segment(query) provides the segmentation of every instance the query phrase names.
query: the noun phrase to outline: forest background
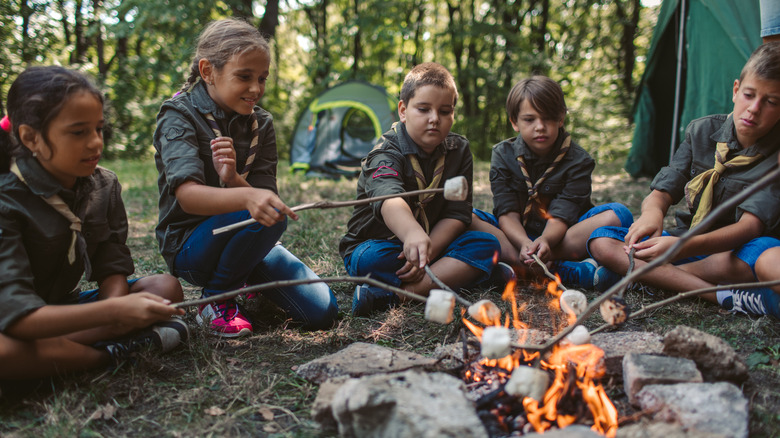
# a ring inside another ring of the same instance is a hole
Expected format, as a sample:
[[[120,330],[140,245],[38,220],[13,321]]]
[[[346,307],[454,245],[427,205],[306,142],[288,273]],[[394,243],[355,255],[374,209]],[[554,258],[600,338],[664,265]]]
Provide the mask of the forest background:
[[[641,74],[658,7],[646,8],[641,0],[345,0],[13,0],[0,2],[0,91],[3,97],[16,75],[30,64],[59,64],[91,73],[106,91],[109,127],[105,158],[142,158],[151,154],[155,117],[161,103],[179,89],[188,73],[197,35],[209,21],[228,16],[243,17],[262,31],[272,43],[272,69],[262,106],[274,115],[281,158],[288,157],[290,136],[300,113],[313,95],[348,79],[360,79],[383,86],[396,97],[406,71],[420,62],[437,61],[451,70],[458,84],[460,95],[454,131],[469,137],[475,158],[489,160],[491,146],[512,133],[504,108],[506,95],[516,81],[531,74],[546,74],[562,84],[571,112],[567,126],[576,138],[591,139],[585,146],[597,160],[624,157],[631,139],[626,137],[634,93]]]

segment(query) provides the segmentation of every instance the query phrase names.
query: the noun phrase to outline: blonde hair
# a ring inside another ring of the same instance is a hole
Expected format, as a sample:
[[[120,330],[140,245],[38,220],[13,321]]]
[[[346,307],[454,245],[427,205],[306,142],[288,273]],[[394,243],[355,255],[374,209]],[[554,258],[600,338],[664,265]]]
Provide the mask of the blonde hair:
[[[263,36],[260,31],[245,21],[239,19],[230,18],[211,22],[198,37],[196,50],[190,70],[190,74],[179,92],[187,91],[200,77],[199,62],[202,58],[208,60],[218,72],[228,63],[233,56],[256,50],[261,50],[270,55],[270,48],[268,42]]]

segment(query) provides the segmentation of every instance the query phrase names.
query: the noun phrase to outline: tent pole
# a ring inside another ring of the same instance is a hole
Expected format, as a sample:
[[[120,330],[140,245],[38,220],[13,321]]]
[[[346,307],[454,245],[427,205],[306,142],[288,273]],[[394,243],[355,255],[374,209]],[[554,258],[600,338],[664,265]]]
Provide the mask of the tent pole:
[[[681,83],[683,57],[684,43],[686,8],[686,0],[681,0],[678,43],[676,76],[675,85],[675,94],[673,116],[673,121],[669,159],[669,163],[671,163],[676,149],[679,120]]]

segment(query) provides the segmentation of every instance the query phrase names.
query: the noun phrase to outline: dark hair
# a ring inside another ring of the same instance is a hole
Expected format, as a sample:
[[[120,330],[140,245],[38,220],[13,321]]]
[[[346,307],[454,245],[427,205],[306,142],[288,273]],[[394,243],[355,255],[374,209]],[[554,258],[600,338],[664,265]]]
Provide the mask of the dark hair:
[[[764,80],[780,81],[780,41],[775,41],[762,44],[753,52],[741,71],[739,79],[741,83],[748,73],[752,73]]]
[[[261,50],[270,55],[269,44],[260,31],[245,21],[239,19],[229,18],[211,22],[202,32],[198,38],[195,54],[190,69],[190,74],[179,92],[186,92],[200,77],[199,61],[206,58],[219,72],[227,64],[234,55],[239,55],[254,50]]]
[[[451,91],[454,95],[454,99],[453,104],[457,103],[458,94],[456,85],[453,77],[447,69],[438,63],[429,62],[417,65],[407,74],[404,80],[400,94],[400,100],[407,104],[415,95],[416,90],[427,85],[431,85]]]
[[[9,156],[30,153],[26,148],[22,147],[19,137],[19,126],[28,125],[42,134],[45,141],[49,142],[48,133],[49,124],[58,115],[70,96],[74,93],[85,90],[94,96],[103,104],[103,95],[89,78],[81,73],[58,66],[39,66],[28,68],[15,79],[8,92],[6,102],[6,107],[11,125],[11,132],[0,131],[0,169],[7,172]]]
[[[519,82],[513,87],[508,95],[506,103],[506,109],[508,116],[511,121],[516,122],[519,114],[522,103],[527,100],[530,104],[543,118],[553,120],[562,120],[567,112],[563,91],[559,84],[547,76],[536,75],[529,78],[524,79]]]

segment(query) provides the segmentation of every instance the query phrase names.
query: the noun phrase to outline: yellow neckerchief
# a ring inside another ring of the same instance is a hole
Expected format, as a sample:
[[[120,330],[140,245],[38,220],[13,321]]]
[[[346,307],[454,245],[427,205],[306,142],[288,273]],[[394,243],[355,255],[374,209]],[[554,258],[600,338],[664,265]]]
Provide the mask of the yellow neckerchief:
[[[688,208],[692,209],[697,195],[701,192],[701,197],[694,216],[691,223],[691,228],[699,224],[712,209],[713,195],[713,188],[720,178],[723,172],[727,169],[750,165],[764,157],[760,154],[752,156],[739,155],[727,161],[725,160],[729,150],[727,143],[720,142],[716,144],[715,161],[713,168],[701,173],[689,181],[685,186],[685,197]]]

